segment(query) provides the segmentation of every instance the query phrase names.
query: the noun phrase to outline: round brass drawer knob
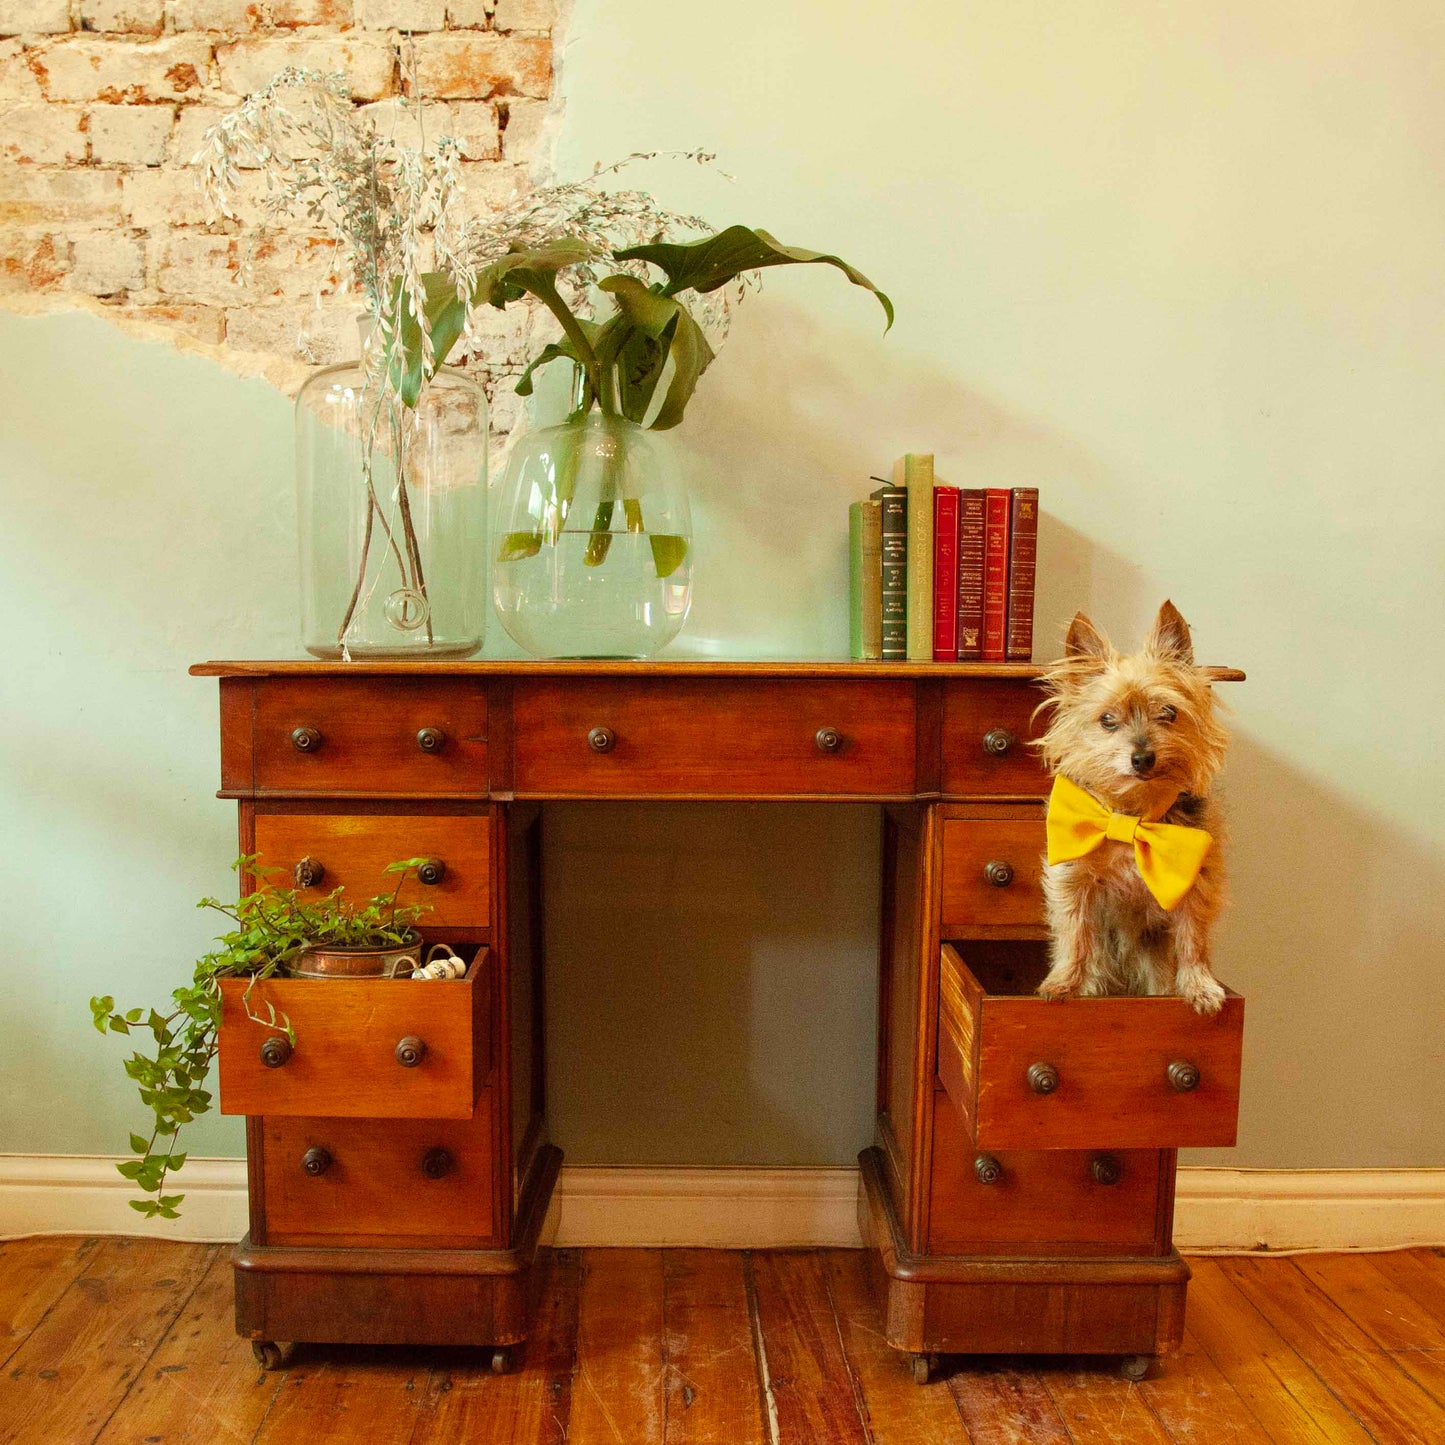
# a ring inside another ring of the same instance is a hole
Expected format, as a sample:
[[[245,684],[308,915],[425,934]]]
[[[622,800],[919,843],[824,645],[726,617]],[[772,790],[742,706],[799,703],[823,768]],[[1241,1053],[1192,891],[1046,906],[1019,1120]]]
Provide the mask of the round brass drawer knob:
[[[999,1183],[1003,1175],[1003,1169],[1000,1162],[996,1157],[986,1154],[979,1154],[974,1161],[974,1171],[979,1184],[990,1186]]]
[[[1054,1066],[1045,1062],[1035,1062],[1028,1067],[1026,1074],[1027,1082],[1034,1093],[1041,1095],[1050,1095],[1058,1089],[1060,1082],[1058,1071]]]
[[[1095,1182],[1102,1186],[1112,1186],[1117,1184],[1122,1177],[1123,1172],[1121,1163],[1115,1156],[1108,1154],[1099,1154],[1094,1156],[1091,1162],[1090,1171]]]
[[[307,856],[297,862],[292,870],[297,889],[307,889],[317,887],[322,881],[325,875],[324,865],[313,857]]]
[[[418,1036],[406,1036],[397,1043],[394,1053],[397,1063],[404,1068],[414,1068],[420,1065],[427,1053],[426,1043]]]
[[[1176,1061],[1169,1064],[1167,1071],[1168,1082],[1175,1091],[1183,1093],[1193,1091],[1198,1087],[1201,1077],[1199,1069],[1190,1061]]]
[[[1008,887],[1013,881],[1015,874],[1011,864],[1003,860],[991,860],[985,864],[983,871],[986,881],[993,887],[1002,889]]]
[[[285,1036],[270,1036],[260,1046],[260,1058],[264,1066],[270,1069],[280,1068],[288,1061],[292,1053],[292,1045]]]
[[[433,754],[440,752],[446,744],[446,734],[442,729],[430,727],[424,727],[417,732],[416,739],[419,749],[426,753]]]
[[[438,1147],[427,1151],[421,1162],[421,1171],[426,1179],[439,1180],[454,1171],[455,1163],[453,1155],[446,1148]]]
[[[333,1162],[332,1157],[326,1149],[316,1146],[308,1149],[302,1157],[302,1167],[305,1173],[314,1178],[327,1172]]]
[[[422,885],[435,886],[442,881],[446,873],[446,866],[443,860],[436,858],[426,858],[418,865],[417,874],[418,880]]]
[[[832,754],[841,751],[844,741],[843,734],[835,728],[829,727],[822,727],[815,733],[815,743],[820,752]]]
[[[612,751],[616,743],[616,733],[611,729],[604,726],[598,726],[590,729],[587,735],[588,744],[592,751],[602,754]]]
[[[983,751],[990,756],[1000,757],[1008,753],[1014,745],[1015,739],[1014,735],[1005,728],[994,728],[985,733],[982,740]]]
[[[298,751],[304,753],[312,753],[318,751],[322,745],[323,740],[321,732],[313,726],[299,726],[292,731],[291,740],[293,747]]]

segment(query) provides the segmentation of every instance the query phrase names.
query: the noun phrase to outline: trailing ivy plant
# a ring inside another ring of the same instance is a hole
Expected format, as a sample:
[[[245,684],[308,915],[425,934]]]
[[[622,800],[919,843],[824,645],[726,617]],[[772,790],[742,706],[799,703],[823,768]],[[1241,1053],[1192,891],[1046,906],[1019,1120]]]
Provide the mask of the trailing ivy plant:
[[[254,856],[242,856],[232,867],[255,878],[261,887],[232,904],[206,897],[196,906],[224,914],[234,925],[216,940],[218,947],[197,961],[191,983],[173,990],[170,1012],[133,1008],[120,1013],[110,995],[90,999],[93,1023],[98,1032],[149,1036],[124,1063],[125,1073],[138,1088],[141,1102],[152,1114],[150,1133],[130,1134],[131,1158],[117,1165],[119,1173],[150,1198],[129,1201],[131,1207],[146,1217],[176,1218],[184,1195],[163,1193],[167,1176],[184,1165],[187,1155],[174,1149],[181,1129],[211,1108],[212,1094],[204,1087],[215,1057],[221,1016],[221,979],[247,977],[251,980],[242,996],[247,1017],[296,1041],[289,1019],[264,1000],[260,1009],[253,1008],[252,993],[256,982],[274,976],[305,951],[318,946],[363,949],[410,945],[418,939],[415,927],[424,907],[398,902],[403,885],[425,859],[415,858],[389,864],[384,873],[398,877],[394,888],[353,906],[339,887],[320,899],[306,900],[299,890],[277,887],[270,881],[280,870],[262,867]]]

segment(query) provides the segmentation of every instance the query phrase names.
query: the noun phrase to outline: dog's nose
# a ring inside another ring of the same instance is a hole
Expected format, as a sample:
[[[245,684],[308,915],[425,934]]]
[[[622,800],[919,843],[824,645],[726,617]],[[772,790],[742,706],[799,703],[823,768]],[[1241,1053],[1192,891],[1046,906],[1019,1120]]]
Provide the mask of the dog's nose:
[[[1132,752],[1131,761],[1134,771],[1142,776],[1147,774],[1154,766],[1156,759],[1156,755],[1154,751],[1146,749],[1140,749]]]

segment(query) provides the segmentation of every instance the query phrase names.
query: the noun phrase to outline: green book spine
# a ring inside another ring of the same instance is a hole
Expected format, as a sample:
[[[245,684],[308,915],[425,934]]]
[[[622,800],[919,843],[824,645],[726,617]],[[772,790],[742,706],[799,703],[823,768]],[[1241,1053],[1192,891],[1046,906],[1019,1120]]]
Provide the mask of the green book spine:
[[[862,501],[862,658],[874,662],[882,659],[882,501],[870,498]]]
[[[880,620],[880,654],[884,661],[905,661],[907,656],[907,529],[906,490],[886,484],[870,495],[880,506],[881,577]]]
[[[849,655],[852,660],[862,660],[864,656],[863,632],[864,598],[863,511],[864,505],[860,500],[849,505]]]
[[[907,590],[907,661],[933,661],[934,579],[933,575],[934,489],[934,458],[932,454],[907,454],[894,464],[894,484],[907,488],[908,563]]]

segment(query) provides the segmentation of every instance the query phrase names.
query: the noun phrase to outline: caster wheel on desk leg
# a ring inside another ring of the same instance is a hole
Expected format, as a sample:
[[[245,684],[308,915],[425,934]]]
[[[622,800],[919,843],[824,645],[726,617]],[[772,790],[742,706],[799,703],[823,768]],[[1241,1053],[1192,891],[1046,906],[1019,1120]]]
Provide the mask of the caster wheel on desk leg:
[[[491,1370],[494,1375],[505,1375],[511,1370],[513,1362],[513,1350],[509,1347],[499,1347],[493,1350],[491,1358]]]
[[[252,1341],[252,1351],[257,1362],[265,1371],[273,1371],[284,1367],[291,1362],[295,1352],[295,1343],[282,1344],[270,1341]]]
[[[918,1385],[926,1385],[930,1380],[937,1367],[937,1355],[921,1353],[914,1353],[911,1359],[911,1372],[914,1383]]]
[[[1145,1379],[1149,1374],[1153,1361],[1153,1357],[1146,1355],[1133,1355],[1123,1357],[1120,1364],[1120,1373],[1125,1379],[1136,1383]]]

